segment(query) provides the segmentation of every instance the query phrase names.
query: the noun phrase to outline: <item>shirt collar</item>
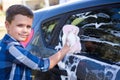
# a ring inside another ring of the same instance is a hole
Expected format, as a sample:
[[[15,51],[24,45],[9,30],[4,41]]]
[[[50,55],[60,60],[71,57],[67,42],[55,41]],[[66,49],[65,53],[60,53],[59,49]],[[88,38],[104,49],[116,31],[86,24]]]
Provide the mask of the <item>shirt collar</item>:
[[[6,34],[5,35],[2,40],[2,42],[9,43],[9,42],[13,42],[13,41],[17,42],[18,41],[11,36],[12,35]]]

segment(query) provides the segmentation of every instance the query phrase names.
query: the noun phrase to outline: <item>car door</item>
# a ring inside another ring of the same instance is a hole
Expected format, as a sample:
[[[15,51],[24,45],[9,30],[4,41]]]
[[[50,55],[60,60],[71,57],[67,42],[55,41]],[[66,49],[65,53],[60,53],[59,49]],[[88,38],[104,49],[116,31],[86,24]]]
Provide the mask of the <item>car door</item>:
[[[68,54],[57,66],[58,72],[62,70],[66,72],[64,73],[61,72],[59,75],[61,79],[62,80],[119,80],[120,78],[120,32],[120,5],[118,4],[111,4],[109,5],[108,5],[93,7],[76,10],[58,15],[55,15],[55,16],[43,21],[40,28],[41,30],[43,40],[46,47],[47,48],[57,51],[62,48],[62,40],[61,42],[62,34],[62,27],[67,24],[75,25],[79,27],[80,31],[79,34],[80,40],[81,38],[82,48],[81,53],[75,54]],[[56,70],[51,71],[52,73],[57,75]]]

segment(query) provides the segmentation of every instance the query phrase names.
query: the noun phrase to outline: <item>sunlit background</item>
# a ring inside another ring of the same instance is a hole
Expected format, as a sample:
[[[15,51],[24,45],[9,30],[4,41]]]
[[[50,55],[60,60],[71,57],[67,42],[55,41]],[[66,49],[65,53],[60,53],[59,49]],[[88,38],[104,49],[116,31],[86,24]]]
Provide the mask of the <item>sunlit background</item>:
[[[76,1],[74,0],[0,0],[0,39],[3,37],[6,32],[5,25],[4,26],[5,18],[5,12],[8,7],[14,4],[21,4],[27,6],[34,11],[35,10],[41,9],[44,8],[51,6],[57,5],[72,1]]]

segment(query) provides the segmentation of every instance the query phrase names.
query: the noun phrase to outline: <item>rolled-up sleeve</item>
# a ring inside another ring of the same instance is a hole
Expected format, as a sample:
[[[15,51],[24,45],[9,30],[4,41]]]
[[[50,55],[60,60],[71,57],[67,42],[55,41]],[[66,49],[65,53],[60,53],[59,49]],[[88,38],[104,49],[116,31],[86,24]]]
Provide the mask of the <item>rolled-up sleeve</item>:
[[[45,72],[46,71],[49,69],[50,62],[48,58],[41,58],[39,64],[40,69],[41,67],[41,71]]]

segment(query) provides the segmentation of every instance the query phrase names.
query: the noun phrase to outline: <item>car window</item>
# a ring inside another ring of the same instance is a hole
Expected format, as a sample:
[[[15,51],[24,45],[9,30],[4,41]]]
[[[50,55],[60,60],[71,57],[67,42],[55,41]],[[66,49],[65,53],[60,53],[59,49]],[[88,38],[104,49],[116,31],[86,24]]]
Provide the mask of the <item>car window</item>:
[[[83,50],[82,48],[82,52],[91,56],[99,58],[110,61],[115,62],[116,62],[120,61],[120,7],[104,7],[102,8],[101,8],[84,12],[78,11],[73,13],[71,12],[69,16],[65,21],[65,24],[72,24],[77,26],[83,31],[81,35],[79,35],[81,39]],[[56,33],[59,32],[58,34],[53,34],[55,26],[56,26],[58,20],[53,19],[43,24],[42,28],[43,32],[43,36],[45,39],[47,46],[52,46],[55,50],[55,47],[59,45],[60,49],[61,48],[59,42],[61,41],[60,39],[60,35],[61,35],[60,31],[55,31]],[[56,37],[54,36],[57,35]]]
[[[49,20],[44,22],[40,28],[40,29],[37,30],[35,35],[34,36],[33,40],[32,40],[31,44],[33,48],[31,50],[32,53],[38,56],[45,57],[51,56],[49,55],[56,53],[51,51],[51,54],[50,52],[46,50],[44,53],[43,49],[44,51],[43,47],[44,46],[45,46],[52,49],[53,47],[54,46],[52,45],[56,42],[52,40],[55,34],[53,33],[56,31],[54,31],[56,27],[56,26],[58,23],[59,19],[54,19],[56,20]],[[52,42],[53,44],[51,44]],[[56,43],[55,45],[57,45]],[[43,46],[41,46],[42,44]]]
[[[39,48],[42,43],[40,39],[41,36],[46,47],[51,49],[58,50],[62,48],[62,40],[61,42],[62,34],[62,30],[61,30],[63,25],[70,24],[78,26],[80,30],[79,36],[81,40],[82,45],[82,49],[81,56],[82,54],[84,55],[95,58],[96,59],[104,60],[116,63],[120,61],[120,7],[112,6],[113,7],[106,6],[108,7],[102,7],[86,10],[77,10],[70,12],[55,16],[46,20],[44,20],[40,26],[40,28],[35,35],[34,40],[33,38],[32,45],[33,45]],[[38,48],[34,49],[34,52],[39,53],[40,51]],[[64,16],[66,16],[67,15],[66,19]],[[63,22],[60,21],[62,20]],[[61,15],[63,16],[61,17]],[[48,53],[47,55],[49,55]],[[41,34],[43,35],[40,35]]]
[[[53,21],[47,22],[47,24],[43,24],[42,29],[44,37],[46,42],[49,43],[50,39],[51,41],[52,33],[57,23],[57,20],[55,20]]]
[[[43,38],[45,42],[46,46],[54,49],[55,45],[57,45],[58,39],[56,39],[57,37],[58,34],[59,36],[58,32],[60,31],[56,31],[59,29],[56,30],[56,27],[58,24],[59,19],[55,19],[53,20],[48,21],[44,23],[43,22],[42,28],[42,32]]]
[[[119,52],[120,46],[120,8],[101,8],[103,9],[99,9],[87,12],[82,13],[78,13],[70,16],[66,24],[71,24],[76,25],[82,29],[84,33],[80,36],[81,38],[82,43],[84,43],[84,51],[88,54],[92,56],[94,56],[98,58],[100,58],[114,62],[119,62],[120,60],[120,50]]]

